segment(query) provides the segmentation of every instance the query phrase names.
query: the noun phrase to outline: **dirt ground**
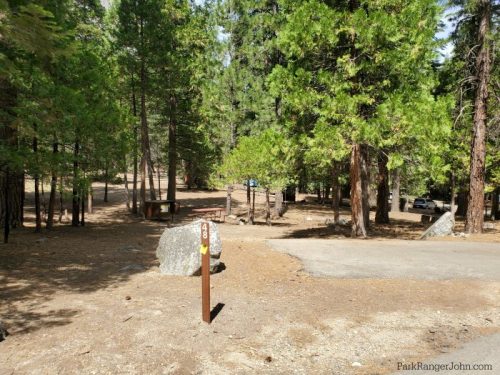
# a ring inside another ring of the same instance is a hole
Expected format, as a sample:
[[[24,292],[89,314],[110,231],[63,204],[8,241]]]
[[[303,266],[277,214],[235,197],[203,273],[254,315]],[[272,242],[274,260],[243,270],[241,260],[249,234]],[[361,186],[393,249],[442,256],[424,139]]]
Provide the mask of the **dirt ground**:
[[[63,222],[50,232],[33,233],[33,217],[28,215],[26,228],[13,230],[9,245],[0,245],[0,317],[11,335],[0,344],[0,374],[67,374],[74,373],[107,374],[384,374],[396,371],[398,362],[421,360],[452,349],[476,337],[500,330],[500,283],[468,280],[439,281],[313,278],[304,272],[299,261],[287,255],[270,250],[265,244],[266,238],[342,238],[350,236],[348,227],[329,228],[324,221],[333,216],[329,207],[311,203],[290,204],[284,218],[267,227],[262,220],[263,196],[258,195],[259,223],[254,226],[238,225],[234,219],[220,225],[223,247],[222,260],[226,266],[225,271],[212,276],[212,306],[221,308],[211,325],[201,322],[201,278],[164,276],[159,274],[155,251],[160,236],[169,222],[143,221],[128,214],[124,202],[125,193],[120,186],[112,186],[109,203],[102,204],[102,185],[95,184],[95,213],[87,215],[86,227],[74,228]],[[417,213],[396,213],[391,226],[375,226],[370,232],[371,240],[383,241],[388,238],[415,239],[425,228]],[[183,211],[175,224],[191,221],[185,215],[191,207],[225,206],[225,192],[181,191],[177,194]],[[500,241],[500,231],[496,229],[472,238],[452,238],[461,241]],[[244,215],[244,191],[234,193],[235,212]],[[348,220],[348,210],[341,215]]]

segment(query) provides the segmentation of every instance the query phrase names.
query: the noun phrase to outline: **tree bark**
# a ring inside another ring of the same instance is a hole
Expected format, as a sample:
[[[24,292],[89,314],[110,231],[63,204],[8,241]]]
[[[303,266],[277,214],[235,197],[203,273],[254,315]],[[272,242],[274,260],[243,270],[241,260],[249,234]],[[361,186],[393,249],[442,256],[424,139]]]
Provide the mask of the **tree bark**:
[[[341,191],[340,186],[340,178],[339,180],[341,169],[341,165],[339,161],[334,161],[332,167],[332,207],[334,215],[334,223],[337,224],[339,223],[340,213],[340,201],[341,197],[340,195]]]
[[[488,37],[491,19],[491,0],[480,0],[478,3],[479,28],[477,45],[479,46],[479,50],[476,60],[476,74],[478,85],[475,95],[473,127],[473,137],[471,151],[468,207],[466,217],[465,230],[469,233],[479,233],[483,232],[484,210],[485,161],[486,153],[486,132],[488,89],[488,85],[490,77],[490,51]]]
[[[378,175],[377,198],[377,208],[375,220],[376,224],[389,224],[389,205],[388,201],[389,197],[389,172],[387,166],[388,160],[387,153],[380,151],[378,158]]]
[[[275,207],[275,213],[276,217],[282,217],[284,212],[283,205],[283,191],[280,189],[279,189],[275,191],[275,204],[274,209]]]
[[[93,212],[93,193],[92,184],[90,181],[89,188],[87,194],[87,212],[88,214],[92,214]]]
[[[140,83],[141,105],[141,140],[142,156],[141,179],[142,177],[141,186],[141,197],[142,210],[144,209],[146,182],[146,169],[148,174],[149,179],[150,199],[155,200],[156,198],[154,186],[154,179],[151,161],[151,157],[149,137],[149,132],[147,120],[146,103],[146,69],[144,51],[144,37],[143,33],[144,25],[144,21],[141,17],[140,22],[141,54],[140,57]]]
[[[141,157],[140,168],[141,179],[140,184],[140,203],[141,213],[144,218],[145,216],[145,212],[146,190],[146,162],[144,157]]]
[[[363,194],[361,164],[362,154],[361,150],[362,146],[358,144],[353,144],[351,151],[350,174],[351,192],[350,196],[351,204],[352,226],[352,237],[366,237],[367,233],[364,218],[363,201],[364,203]]]
[[[399,169],[395,169],[392,174],[392,197],[391,208],[391,212],[399,212],[400,210],[400,188],[401,180],[400,173]]]
[[[160,165],[159,161],[156,170],[157,168],[157,172],[158,190],[159,200],[163,199],[162,198],[161,193],[161,176]]]
[[[366,231],[369,227],[370,201],[370,189],[369,184],[370,180],[369,167],[369,162],[368,147],[365,145],[360,145],[361,157],[361,174],[362,196],[362,201],[363,219]]]
[[[105,180],[104,197],[104,202],[107,203],[108,201],[108,178],[109,180],[108,171],[108,167],[106,164],[105,173]]]
[[[42,222],[46,222],[47,211],[46,208],[46,201],[44,189],[44,179],[42,175],[40,186],[41,186],[41,199],[42,217]]]
[[[270,199],[270,193],[269,188],[266,188],[265,192],[266,200],[266,205],[265,210],[266,208],[266,214],[265,219],[267,224],[270,225],[271,225],[271,218]]]
[[[250,180],[247,180],[247,184],[246,189],[247,187],[246,191],[247,205],[250,206],[251,200],[251,193],[250,184]]]
[[[63,176],[60,177],[59,190],[59,216],[58,220],[61,224],[64,211],[63,194],[64,189],[63,184]]]
[[[0,77],[0,110],[1,114],[0,135],[0,143],[6,148],[2,151],[7,151],[7,163],[3,162],[0,168],[0,223],[4,224],[5,219],[9,228],[15,228],[22,225],[23,219],[23,198],[24,192],[23,179],[24,171],[8,165],[9,161],[9,151],[16,152],[19,147],[19,142],[17,130],[17,126],[12,123],[17,116],[15,110],[17,103],[17,89],[7,80]],[[5,196],[9,197],[6,202]]]
[[[81,203],[81,223],[80,221],[81,226],[85,226],[85,197],[86,193],[82,192]]]
[[[247,223],[249,224],[253,224],[253,218],[251,201],[251,197],[250,180],[247,180],[246,192],[247,204]]]
[[[9,167],[5,168],[4,187],[4,203],[3,208],[4,216],[3,220],[4,228],[4,243],[8,243],[8,241],[10,230],[10,212],[9,205],[10,207],[9,186],[10,179],[9,172]]]
[[[177,159],[177,142],[176,137],[177,127],[175,114],[176,108],[176,98],[172,95],[169,100],[170,108],[169,122],[168,145],[169,148],[168,153],[168,179],[167,200],[175,201],[176,197],[176,181]]]
[[[53,167],[52,170],[51,182],[50,187],[51,185],[49,200],[48,214],[47,219],[46,227],[49,231],[53,228],[55,208],[56,195],[57,187],[57,176],[55,167]],[[58,143],[54,141],[53,146],[53,154],[55,159],[58,152]]]
[[[132,197],[132,213],[137,215],[138,211],[137,203],[138,199],[137,189],[138,175],[138,165],[137,144],[137,128],[136,126],[134,130],[135,136],[134,154],[133,159],[133,176]]]
[[[40,204],[39,181],[39,174],[37,170],[34,174],[34,181],[35,215],[35,232],[40,232],[42,227],[41,213],[40,208]],[[33,138],[33,153],[35,154],[35,158],[38,162],[38,155],[37,157],[38,149],[38,140],[36,135]],[[37,130],[37,129],[36,123],[34,126],[35,135]]]
[[[79,172],[78,174],[79,165],[78,161],[79,155],[79,141],[75,142],[74,150],[73,173],[73,180],[72,203],[72,226],[79,226],[79,219],[80,199],[79,192],[80,194],[79,183]]]
[[[131,206],[130,205],[130,193],[128,179],[128,173],[127,169],[124,173],[124,182],[126,194],[126,206],[128,211],[130,211]]]
[[[232,197],[233,187],[232,185],[228,185],[227,189],[226,206],[226,215],[231,215],[232,201]]]
[[[252,204],[251,215],[251,219],[250,221],[253,226],[255,219],[255,188],[253,188],[252,195]]]
[[[455,194],[455,174],[453,170],[451,172],[451,182],[450,180],[451,189],[450,196],[451,194],[450,207],[450,211],[454,217],[456,209]]]
[[[137,123],[135,120],[133,129],[134,135],[133,163],[133,175],[132,198],[132,214],[138,214],[137,203],[137,191],[138,169],[138,128]],[[134,119],[137,119],[137,108],[136,104],[135,83],[133,73],[132,75],[132,110]]]
[[[186,161],[185,163],[185,167],[184,182],[186,186],[186,187],[189,191],[192,187],[193,182],[192,169],[192,162],[190,161]]]

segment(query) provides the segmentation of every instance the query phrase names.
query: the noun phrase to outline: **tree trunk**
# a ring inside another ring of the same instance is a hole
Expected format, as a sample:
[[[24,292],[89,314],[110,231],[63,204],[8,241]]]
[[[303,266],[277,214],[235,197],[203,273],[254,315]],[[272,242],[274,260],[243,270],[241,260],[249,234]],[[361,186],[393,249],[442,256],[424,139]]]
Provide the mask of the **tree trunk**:
[[[85,198],[86,193],[82,192],[81,203],[81,226],[85,226],[85,203],[84,205],[85,200],[86,196]]]
[[[340,180],[339,180],[341,169],[341,165],[339,161],[334,161],[332,168],[332,207],[334,215],[334,223],[337,224],[339,223],[340,213],[340,201],[341,197]]]
[[[59,190],[59,216],[58,220],[61,224],[64,211],[63,196],[63,188],[64,190],[63,181],[63,176],[60,177]]]
[[[46,209],[46,201],[44,187],[44,180],[42,175],[41,181],[41,185],[40,183],[41,189],[41,199],[42,217],[42,222],[46,222],[46,218],[47,214]]]
[[[185,169],[184,182],[186,186],[186,187],[189,191],[192,187],[192,162],[190,161],[186,161],[185,164]]]
[[[10,178],[9,173],[9,169],[8,166],[5,170],[4,183],[4,203],[3,208],[4,216],[3,220],[4,228],[4,243],[8,243],[8,241],[10,230],[10,212],[9,205],[10,207],[9,186]]]
[[[250,184],[250,180],[247,180],[246,192],[247,202],[247,223],[249,224],[253,224],[253,219],[251,201],[251,195]]]
[[[161,193],[161,178],[160,163],[158,163],[157,168],[157,174],[158,186],[158,190],[159,200],[163,199],[162,198]]]
[[[362,195],[362,199],[363,219],[366,231],[369,227],[370,201],[370,188],[369,183],[370,181],[368,153],[368,148],[365,144],[360,146],[361,156],[361,175]]]
[[[227,189],[226,206],[226,215],[231,215],[232,197],[233,186],[232,185],[228,185]]]
[[[351,204],[352,226],[352,237],[366,237],[367,235],[364,219],[363,203],[364,201],[363,197],[362,176],[361,168],[362,158],[361,145],[353,143],[351,152],[350,173],[351,192],[350,196]]]
[[[255,187],[252,192],[252,202],[251,219],[251,223],[253,226],[255,219]]]
[[[176,135],[177,127],[175,115],[176,105],[176,98],[172,95],[169,100],[170,104],[170,117],[169,122],[168,145],[168,181],[167,200],[176,201],[176,178],[177,156],[177,144]]]
[[[388,201],[389,197],[389,172],[387,167],[388,159],[386,153],[381,151],[378,158],[378,172],[377,203],[377,208],[375,220],[376,224],[389,224],[389,205]]]
[[[134,136],[133,163],[133,175],[132,198],[132,214],[138,214],[137,203],[137,188],[138,166],[138,130],[137,123],[138,122],[134,121],[134,130],[133,128]],[[132,73],[132,110],[135,121],[137,117],[137,111],[135,89],[135,83],[134,78]]]
[[[56,195],[57,187],[57,179],[56,170],[54,166],[52,169],[51,183],[50,186],[51,186],[49,200],[48,213],[46,227],[49,231],[53,228],[55,208]],[[54,141],[53,146],[53,153],[54,157],[58,154],[58,143]]]
[[[17,102],[17,89],[6,79],[0,77],[0,114],[1,118],[0,131],[0,143],[2,146],[2,157],[7,151],[7,163],[3,162],[0,168],[0,223],[5,225],[5,219],[9,228],[14,228],[18,226],[22,226],[23,218],[23,197],[24,193],[23,178],[24,172],[7,164],[10,160],[9,151],[17,152],[19,145],[19,141],[17,133],[17,125],[11,123],[17,116],[15,109]],[[4,200],[7,195],[8,201]]]
[[[143,180],[141,183],[141,189],[144,188],[144,192],[141,197],[145,202],[145,190],[146,184],[145,177],[146,168],[147,170],[149,179],[150,197],[151,201],[156,199],[154,184],[154,179],[151,161],[151,156],[148,125],[147,121],[146,102],[146,70],[144,52],[144,35],[143,37],[144,22],[141,17],[140,23],[141,53],[140,60],[141,58],[140,79],[141,103],[141,136],[142,158],[144,173],[141,172]]]
[[[104,202],[107,203],[108,201],[108,178],[109,180],[108,171],[108,166],[106,166],[105,171],[105,180],[104,197]]]
[[[124,182],[126,194],[126,206],[128,211],[130,211],[130,193],[128,179],[128,173],[127,169],[124,173]]]
[[[138,175],[138,168],[137,141],[137,127],[135,127],[134,132],[135,141],[134,145],[133,166],[133,176],[132,197],[132,213],[137,215],[138,211],[137,203],[138,199],[137,189]]]
[[[400,173],[399,169],[395,169],[392,174],[392,197],[391,208],[391,212],[399,212],[400,210],[400,188],[401,180]]]
[[[455,196],[455,174],[453,170],[451,172],[451,180],[450,184],[451,186],[451,190],[450,195],[451,193],[450,207],[450,211],[454,217],[456,209]]]
[[[499,204],[499,199],[498,199],[500,192],[500,187],[498,187],[492,191],[492,205],[490,215],[490,219],[494,221],[498,218]]]
[[[270,199],[270,193],[269,188],[266,188],[265,192],[266,200],[266,205],[265,210],[266,208],[266,214],[265,219],[267,224],[270,225],[271,225],[271,218]]]
[[[275,191],[275,204],[274,209],[275,207],[275,216],[278,217],[282,217],[284,212],[283,205],[283,191],[280,189],[279,189]]]
[[[469,193],[468,207],[466,217],[465,230],[469,233],[479,233],[483,232],[484,210],[485,159],[486,155],[486,132],[488,89],[488,85],[490,77],[490,51],[488,37],[491,19],[491,0],[480,0],[477,5],[479,10],[479,22],[478,43],[479,49],[476,60],[476,76],[478,83],[474,106],[473,137],[471,151]]]
[[[23,226],[24,224],[24,214],[25,194],[25,180],[26,180],[24,171],[22,172],[21,181],[21,187],[20,194],[21,192],[20,207],[20,225]]]
[[[79,183],[78,169],[79,167],[78,161],[79,155],[79,141],[76,140],[74,150],[73,173],[73,180],[72,203],[72,226],[79,226],[79,217],[80,199],[79,192],[80,194]]]
[[[92,214],[93,212],[93,191],[92,184],[90,181],[89,188],[87,194],[87,212],[88,214]]]
[[[34,174],[34,181],[35,215],[35,232],[40,232],[42,227],[41,213],[40,208],[40,204],[39,181],[39,174],[37,170]],[[38,155],[37,157],[38,149],[38,140],[36,135],[33,139],[33,153],[35,154],[35,158],[38,162]],[[35,135],[36,134],[37,128],[36,123],[34,126]]]
[[[145,212],[146,190],[146,162],[144,157],[141,157],[140,168],[141,179],[140,186],[140,203],[141,213],[144,218],[145,216]]]

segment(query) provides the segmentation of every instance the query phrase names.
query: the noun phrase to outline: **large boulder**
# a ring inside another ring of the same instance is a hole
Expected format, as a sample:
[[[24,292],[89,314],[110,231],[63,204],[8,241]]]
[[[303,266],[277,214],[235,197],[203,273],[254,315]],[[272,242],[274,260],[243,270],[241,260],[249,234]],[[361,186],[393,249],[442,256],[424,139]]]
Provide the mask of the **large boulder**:
[[[453,228],[455,223],[454,218],[451,212],[446,212],[431,226],[421,235],[420,239],[425,239],[431,237],[435,237],[451,235],[453,232]]]
[[[197,220],[187,225],[171,228],[167,228],[161,236],[156,252],[157,257],[160,262],[160,271],[162,274],[171,275],[196,276],[201,274],[201,257],[200,248],[201,242],[200,238],[201,234],[201,224],[205,220]],[[223,265],[220,261],[222,246],[217,226],[215,223],[208,221],[209,225],[210,239],[210,265],[211,273],[219,272],[223,267]]]

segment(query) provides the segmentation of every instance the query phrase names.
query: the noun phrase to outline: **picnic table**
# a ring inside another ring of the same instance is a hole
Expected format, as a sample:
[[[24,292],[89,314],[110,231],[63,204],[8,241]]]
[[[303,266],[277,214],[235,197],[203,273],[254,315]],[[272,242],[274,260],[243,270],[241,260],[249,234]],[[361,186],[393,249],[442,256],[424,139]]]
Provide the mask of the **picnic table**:
[[[213,207],[211,208],[193,208],[188,216],[213,220],[217,220],[221,222],[225,222],[226,213],[226,209],[225,208],[217,207]]]

